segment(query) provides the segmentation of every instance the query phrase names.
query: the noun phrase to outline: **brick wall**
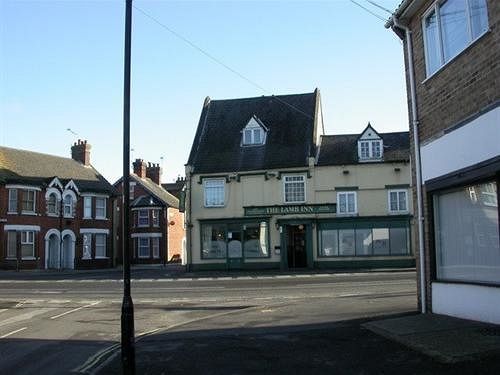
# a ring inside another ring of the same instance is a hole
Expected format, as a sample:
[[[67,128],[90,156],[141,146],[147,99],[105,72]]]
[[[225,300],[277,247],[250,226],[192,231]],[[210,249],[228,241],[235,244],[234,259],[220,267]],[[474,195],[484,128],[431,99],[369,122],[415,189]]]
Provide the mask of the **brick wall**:
[[[167,213],[168,221],[168,229],[169,237],[168,235],[169,260],[175,255],[182,257],[183,253],[182,252],[183,240],[185,239],[184,220],[184,214],[177,209],[173,208],[169,208]]]
[[[111,234],[112,232],[112,199],[107,199],[107,220],[83,219],[83,197],[78,197],[74,218],[60,218],[47,216],[47,203],[45,197],[46,190],[36,191],[36,215],[17,215],[7,214],[8,202],[8,191],[3,184],[0,188],[0,219],[4,219],[0,226],[0,266],[6,268],[13,268],[17,266],[15,261],[9,261],[5,260],[6,254],[6,243],[7,239],[4,230],[4,225],[34,225],[40,227],[40,232],[35,232],[35,256],[38,260],[20,260],[20,268],[45,268],[45,235],[51,229],[56,229],[62,232],[67,229],[72,231],[76,235],[75,250],[75,268],[96,268],[109,267],[112,265],[113,243]],[[82,260],[83,250],[82,236],[80,233],[80,228],[87,228],[108,229],[110,234],[107,237],[106,252],[110,259],[102,259]],[[18,206],[18,210],[20,213],[21,195],[21,190],[18,190],[19,197]],[[95,199],[93,203],[95,208]]]

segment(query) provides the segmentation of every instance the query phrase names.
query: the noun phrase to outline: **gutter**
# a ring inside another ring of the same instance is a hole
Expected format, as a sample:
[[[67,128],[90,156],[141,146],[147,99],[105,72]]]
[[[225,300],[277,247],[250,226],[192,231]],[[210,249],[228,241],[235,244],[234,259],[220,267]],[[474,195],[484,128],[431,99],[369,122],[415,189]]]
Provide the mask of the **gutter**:
[[[421,313],[427,313],[426,296],[425,269],[424,244],[424,227],[423,202],[421,165],[420,152],[420,144],[418,130],[419,123],[418,118],[415,83],[413,58],[412,35],[411,30],[405,25],[400,23],[396,15],[393,15],[386,25],[390,24],[394,32],[397,34],[396,28],[405,31],[407,62],[408,60],[408,73],[410,84],[411,114],[411,122],[413,130],[414,146],[414,154],[416,177],[417,199],[418,242],[420,267],[419,268],[421,304]],[[400,8],[403,9],[403,5],[407,5],[411,0],[404,2]]]

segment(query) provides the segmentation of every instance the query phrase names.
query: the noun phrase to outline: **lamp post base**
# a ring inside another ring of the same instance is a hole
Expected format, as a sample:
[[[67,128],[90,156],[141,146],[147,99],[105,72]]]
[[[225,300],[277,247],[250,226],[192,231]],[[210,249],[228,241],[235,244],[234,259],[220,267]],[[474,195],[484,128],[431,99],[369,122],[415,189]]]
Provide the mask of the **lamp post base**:
[[[121,337],[122,349],[121,356],[122,360],[123,374],[131,375],[135,374],[135,346],[134,317],[133,304],[131,296],[124,296],[122,304],[121,323]]]

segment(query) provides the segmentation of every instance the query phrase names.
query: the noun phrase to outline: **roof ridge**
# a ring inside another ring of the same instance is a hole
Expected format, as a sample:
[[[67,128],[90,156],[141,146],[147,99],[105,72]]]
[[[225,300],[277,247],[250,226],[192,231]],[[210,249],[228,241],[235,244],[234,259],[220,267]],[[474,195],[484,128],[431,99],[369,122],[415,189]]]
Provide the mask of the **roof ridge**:
[[[330,137],[349,136],[358,136],[363,133],[349,133],[345,134],[329,134],[321,135],[321,137]],[[378,132],[379,135],[402,134],[407,133],[409,133],[409,131],[397,131],[395,132]]]
[[[236,101],[251,100],[265,98],[275,98],[275,97],[279,98],[297,96],[313,95],[315,94],[314,90],[313,92],[299,93],[292,94],[266,95],[257,96],[249,97],[236,98],[222,99],[211,99],[211,102]]]
[[[75,160],[70,157],[66,157],[57,155],[50,154],[36,151],[28,150],[17,148],[10,147],[4,146],[0,146],[0,149],[6,149],[16,151],[29,153],[34,154],[47,156],[57,158],[69,160],[73,161],[80,164],[82,164]]]

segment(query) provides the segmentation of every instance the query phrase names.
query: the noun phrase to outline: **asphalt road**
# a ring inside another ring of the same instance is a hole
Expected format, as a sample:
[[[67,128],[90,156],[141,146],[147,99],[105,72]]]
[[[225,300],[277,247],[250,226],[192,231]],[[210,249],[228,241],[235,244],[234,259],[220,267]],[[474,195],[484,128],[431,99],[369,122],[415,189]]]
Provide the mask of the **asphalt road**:
[[[416,310],[415,272],[328,274],[315,274],[172,278],[160,270],[149,270],[133,273],[132,291],[135,309],[135,329],[137,339],[161,332],[180,332],[226,328],[259,328],[330,323],[343,320],[406,312]],[[104,358],[119,347],[122,285],[117,274],[67,274],[62,280],[42,274],[25,274],[21,277],[0,276],[0,368],[4,374],[59,374],[92,372]]]

